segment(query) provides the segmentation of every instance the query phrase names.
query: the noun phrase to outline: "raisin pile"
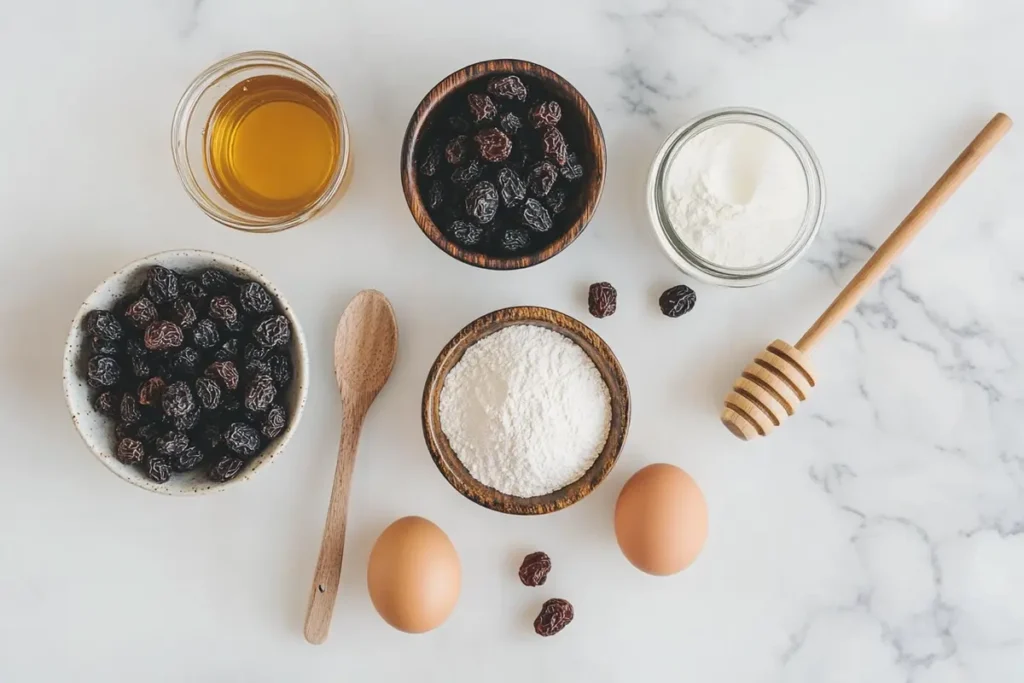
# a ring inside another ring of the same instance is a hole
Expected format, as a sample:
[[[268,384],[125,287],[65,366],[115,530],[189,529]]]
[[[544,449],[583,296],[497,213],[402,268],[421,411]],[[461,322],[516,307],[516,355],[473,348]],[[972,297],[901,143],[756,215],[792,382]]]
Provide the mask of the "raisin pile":
[[[430,118],[415,155],[420,193],[433,221],[448,238],[469,250],[492,256],[512,256],[539,251],[562,235],[576,217],[574,209],[587,171],[579,155],[585,151],[582,122],[563,108],[541,82],[526,76],[507,74],[476,81],[451,94]]]
[[[157,266],[149,271],[141,289],[123,298],[110,310],[94,310],[85,319],[88,342],[87,382],[97,391],[93,404],[98,411],[114,420],[114,454],[123,463],[135,466],[157,483],[167,482],[174,473],[203,468],[211,480],[221,482],[237,476],[248,462],[284,431],[288,423],[285,397],[292,379],[291,326],[268,291],[260,283],[241,280],[217,268],[187,275]]]

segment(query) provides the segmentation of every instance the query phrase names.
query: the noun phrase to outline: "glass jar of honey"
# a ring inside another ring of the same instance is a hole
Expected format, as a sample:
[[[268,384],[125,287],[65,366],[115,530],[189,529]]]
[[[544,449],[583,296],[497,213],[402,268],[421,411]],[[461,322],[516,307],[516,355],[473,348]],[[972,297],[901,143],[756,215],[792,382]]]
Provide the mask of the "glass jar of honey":
[[[255,232],[273,232],[293,227],[319,214],[339,198],[350,173],[350,142],[346,118],[334,91],[315,71],[283,54],[259,51],[238,54],[216,63],[198,76],[183,94],[173,115],[172,148],[177,171],[188,194],[210,217],[230,227]]]

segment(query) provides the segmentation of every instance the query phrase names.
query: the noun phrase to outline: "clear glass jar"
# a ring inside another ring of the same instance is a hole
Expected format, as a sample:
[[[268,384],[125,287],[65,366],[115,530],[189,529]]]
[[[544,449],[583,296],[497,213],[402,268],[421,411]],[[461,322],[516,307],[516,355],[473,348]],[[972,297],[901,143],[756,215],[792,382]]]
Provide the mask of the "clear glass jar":
[[[351,174],[349,129],[345,115],[337,96],[325,80],[309,67],[283,54],[265,51],[253,51],[234,55],[212,65],[198,76],[184,92],[174,112],[171,136],[173,158],[181,181],[189,195],[208,216],[229,227],[250,232],[275,232],[296,226],[321,213],[338,199]],[[233,205],[219,193],[208,172],[210,148],[206,133],[217,104],[229,90],[246,79],[269,75],[281,76],[301,82],[319,94],[331,108],[337,128],[339,156],[330,179],[317,199],[300,210],[289,215],[268,217],[249,213]]]
[[[705,282],[734,287],[745,287],[761,284],[776,277],[800,259],[816,236],[824,214],[825,204],[825,185],[822,167],[806,140],[789,124],[766,112],[750,108],[731,107],[708,112],[684,125],[673,133],[658,151],[652,164],[647,183],[647,205],[649,216],[657,238],[664,251],[678,268],[688,275]],[[676,156],[691,139],[714,127],[730,123],[739,123],[756,125],[776,135],[792,149],[803,169],[807,184],[807,204],[803,222],[789,246],[771,261],[749,268],[731,268],[706,260],[683,242],[673,229],[668,215],[666,199],[667,191],[666,187],[669,170]]]

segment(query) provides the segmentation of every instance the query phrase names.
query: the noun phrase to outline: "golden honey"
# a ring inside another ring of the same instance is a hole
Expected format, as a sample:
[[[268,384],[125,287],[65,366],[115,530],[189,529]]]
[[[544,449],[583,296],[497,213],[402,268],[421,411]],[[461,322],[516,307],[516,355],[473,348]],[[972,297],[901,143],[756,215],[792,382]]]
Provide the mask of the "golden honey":
[[[225,93],[213,108],[205,132],[207,174],[219,194],[237,209],[265,218],[282,218],[298,214],[314,203],[328,190],[341,159],[340,126],[333,106],[328,98],[302,81],[279,75],[257,75],[236,84]]]

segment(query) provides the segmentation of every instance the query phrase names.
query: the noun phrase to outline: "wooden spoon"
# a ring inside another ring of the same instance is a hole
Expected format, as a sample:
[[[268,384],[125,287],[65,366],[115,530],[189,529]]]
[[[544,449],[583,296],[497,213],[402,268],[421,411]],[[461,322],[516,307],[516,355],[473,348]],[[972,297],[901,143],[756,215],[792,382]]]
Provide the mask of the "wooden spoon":
[[[384,295],[374,290],[365,290],[356,295],[344,311],[337,327],[334,349],[335,372],[342,400],[343,420],[336,472],[321,547],[312,585],[304,632],[307,641],[314,644],[323,643],[328,633],[338,590],[343,556],[348,501],[352,476],[362,424],[370,406],[389,378],[394,365],[397,349],[397,325],[392,306]]]

